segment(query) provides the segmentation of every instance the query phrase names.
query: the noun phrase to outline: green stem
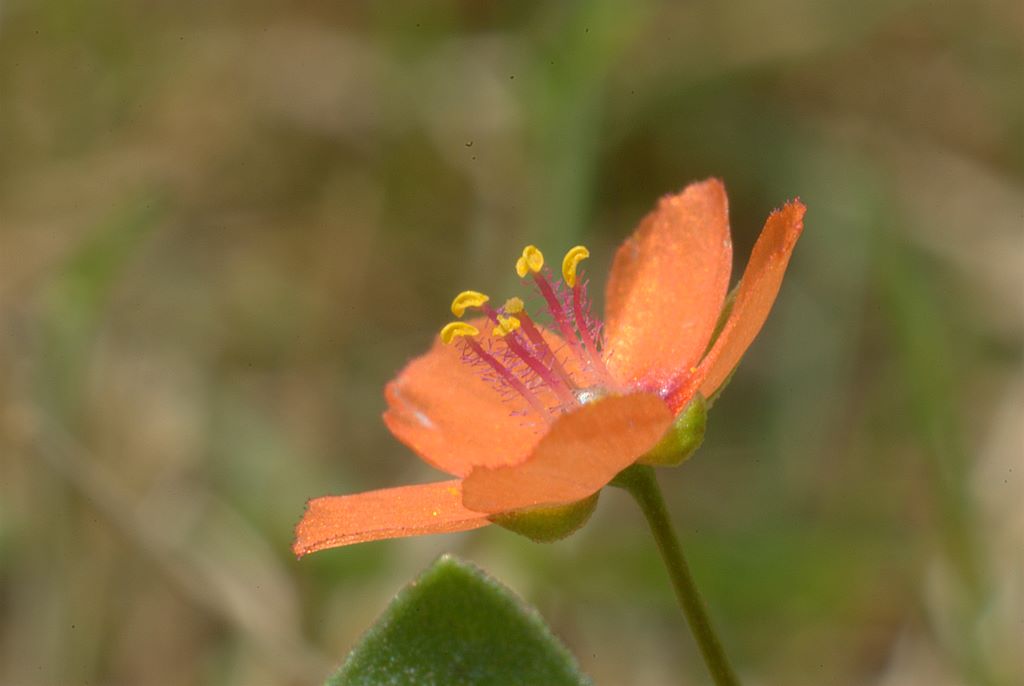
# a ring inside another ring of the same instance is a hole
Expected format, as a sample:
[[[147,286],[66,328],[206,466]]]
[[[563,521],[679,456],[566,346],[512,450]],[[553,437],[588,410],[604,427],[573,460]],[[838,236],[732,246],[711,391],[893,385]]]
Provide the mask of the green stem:
[[[739,682],[713,629],[703,601],[697,588],[668,515],[666,505],[653,470],[650,466],[635,465],[620,473],[612,483],[630,493],[637,502],[647,520],[669,574],[679,602],[716,686],[739,686]]]

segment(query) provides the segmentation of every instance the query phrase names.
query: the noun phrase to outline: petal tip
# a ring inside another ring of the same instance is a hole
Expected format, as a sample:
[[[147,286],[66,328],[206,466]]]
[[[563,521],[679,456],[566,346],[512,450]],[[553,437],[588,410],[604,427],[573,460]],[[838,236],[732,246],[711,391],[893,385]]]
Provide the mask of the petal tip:
[[[806,206],[798,197],[786,203],[782,208],[774,211],[770,219],[777,219],[785,224],[784,233],[783,249],[790,252],[803,231],[804,227],[804,217],[806,213]]]
[[[725,193],[725,186],[723,180],[717,177],[713,176],[702,180],[694,182],[688,185],[684,190],[695,189],[699,188],[704,189],[713,189]]]
[[[801,224],[806,211],[806,206],[799,197],[797,197],[787,202],[782,209],[776,211],[788,214],[792,219]]]
[[[308,499],[305,503],[303,509],[303,513],[299,520],[295,525],[293,529],[294,540],[291,549],[297,560],[299,560],[309,553],[315,550],[308,542],[304,542],[306,537],[306,531],[311,508],[312,504],[315,499]]]
[[[795,246],[803,231],[803,222],[806,206],[798,199],[793,199],[770,214],[752,252],[739,286],[734,307],[719,337],[705,356],[689,387],[682,397],[687,397],[692,388],[697,388],[706,397],[714,396],[729,376],[762,327],[774,303]]]
[[[727,204],[727,196],[724,182],[715,176],[691,183],[676,193],[670,193],[661,197],[659,205],[663,206],[687,201],[692,202],[699,196],[703,196],[708,200]]]

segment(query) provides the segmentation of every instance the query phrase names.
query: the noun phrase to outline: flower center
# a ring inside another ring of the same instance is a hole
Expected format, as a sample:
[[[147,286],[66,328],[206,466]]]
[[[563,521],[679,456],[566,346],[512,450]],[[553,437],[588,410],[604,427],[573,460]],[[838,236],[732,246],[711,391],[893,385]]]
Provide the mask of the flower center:
[[[601,322],[592,316],[586,286],[579,263],[590,255],[584,246],[576,246],[567,252],[562,263],[562,282],[552,282],[550,271],[544,268],[544,256],[534,245],[525,248],[516,264],[516,272],[520,278],[531,283],[543,301],[547,324],[557,335],[545,331],[527,311],[523,300],[514,296],[498,308],[491,306],[489,296],[477,291],[464,291],[455,297],[450,308],[455,316],[462,317],[468,309],[480,309],[493,326],[490,335],[482,334],[477,327],[462,321],[451,322],[441,330],[443,343],[460,345],[466,363],[480,368],[482,376],[490,382],[506,397],[519,397],[526,402],[530,413],[549,422],[560,414],[597,399],[616,387],[601,356]]]

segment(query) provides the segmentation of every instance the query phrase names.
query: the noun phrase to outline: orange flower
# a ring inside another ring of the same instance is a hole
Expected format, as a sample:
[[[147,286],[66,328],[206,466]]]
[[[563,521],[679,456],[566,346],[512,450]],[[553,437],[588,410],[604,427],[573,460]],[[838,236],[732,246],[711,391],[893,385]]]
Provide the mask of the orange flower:
[[[561,283],[552,279],[539,250],[529,245],[516,263],[517,274],[536,288],[551,320],[545,328],[529,316],[521,299],[513,298],[495,308],[484,294],[470,290],[457,295],[451,310],[461,318],[467,309],[480,309],[482,317],[449,323],[427,353],[413,360],[387,387],[384,420],[391,432],[427,462],[456,479],[311,500],[297,528],[293,549],[298,556],[322,549],[378,539],[475,529],[510,513],[568,505],[588,499],[659,443],[677,415],[696,397],[712,398],[729,376],[763,324],[774,301],[793,248],[802,230],[805,207],[795,200],[770,215],[752,253],[725,324],[712,343],[729,287],[732,257],[725,189],[719,180],[707,180],[663,199],[616,254],[607,286],[604,326],[590,315],[585,282],[577,266],[590,255],[581,245],[569,251],[562,263]]]

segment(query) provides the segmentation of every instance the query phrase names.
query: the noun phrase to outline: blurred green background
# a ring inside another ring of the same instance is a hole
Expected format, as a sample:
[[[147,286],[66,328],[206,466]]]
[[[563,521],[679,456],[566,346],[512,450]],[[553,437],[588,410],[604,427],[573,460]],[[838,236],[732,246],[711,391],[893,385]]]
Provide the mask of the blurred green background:
[[[289,540],[306,498],[436,478],[380,422],[383,384],[447,322],[450,297],[464,287],[512,295],[514,258],[527,241],[557,254],[578,241],[590,245],[597,293],[614,248],[661,195],[713,174],[729,187],[738,273],[769,210],[797,195],[809,206],[806,230],[769,323],[711,416],[707,443],[694,460],[662,476],[672,511],[723,638],[748,684],[1024,684],[1024,375],[1021,370],[1024,299],[1024,6],[1016,2],[828,1],[328,3],[7,0],[0,13],[0,684],[18,685],[318,684],[401,586],[444,550],[472,559],[536,604],[599,685],[708,683],[638,511],[621,492],[606,492],[591,524],[561,544],[535,545],[496,527],[470,533],[375,543],[292,559]]]

